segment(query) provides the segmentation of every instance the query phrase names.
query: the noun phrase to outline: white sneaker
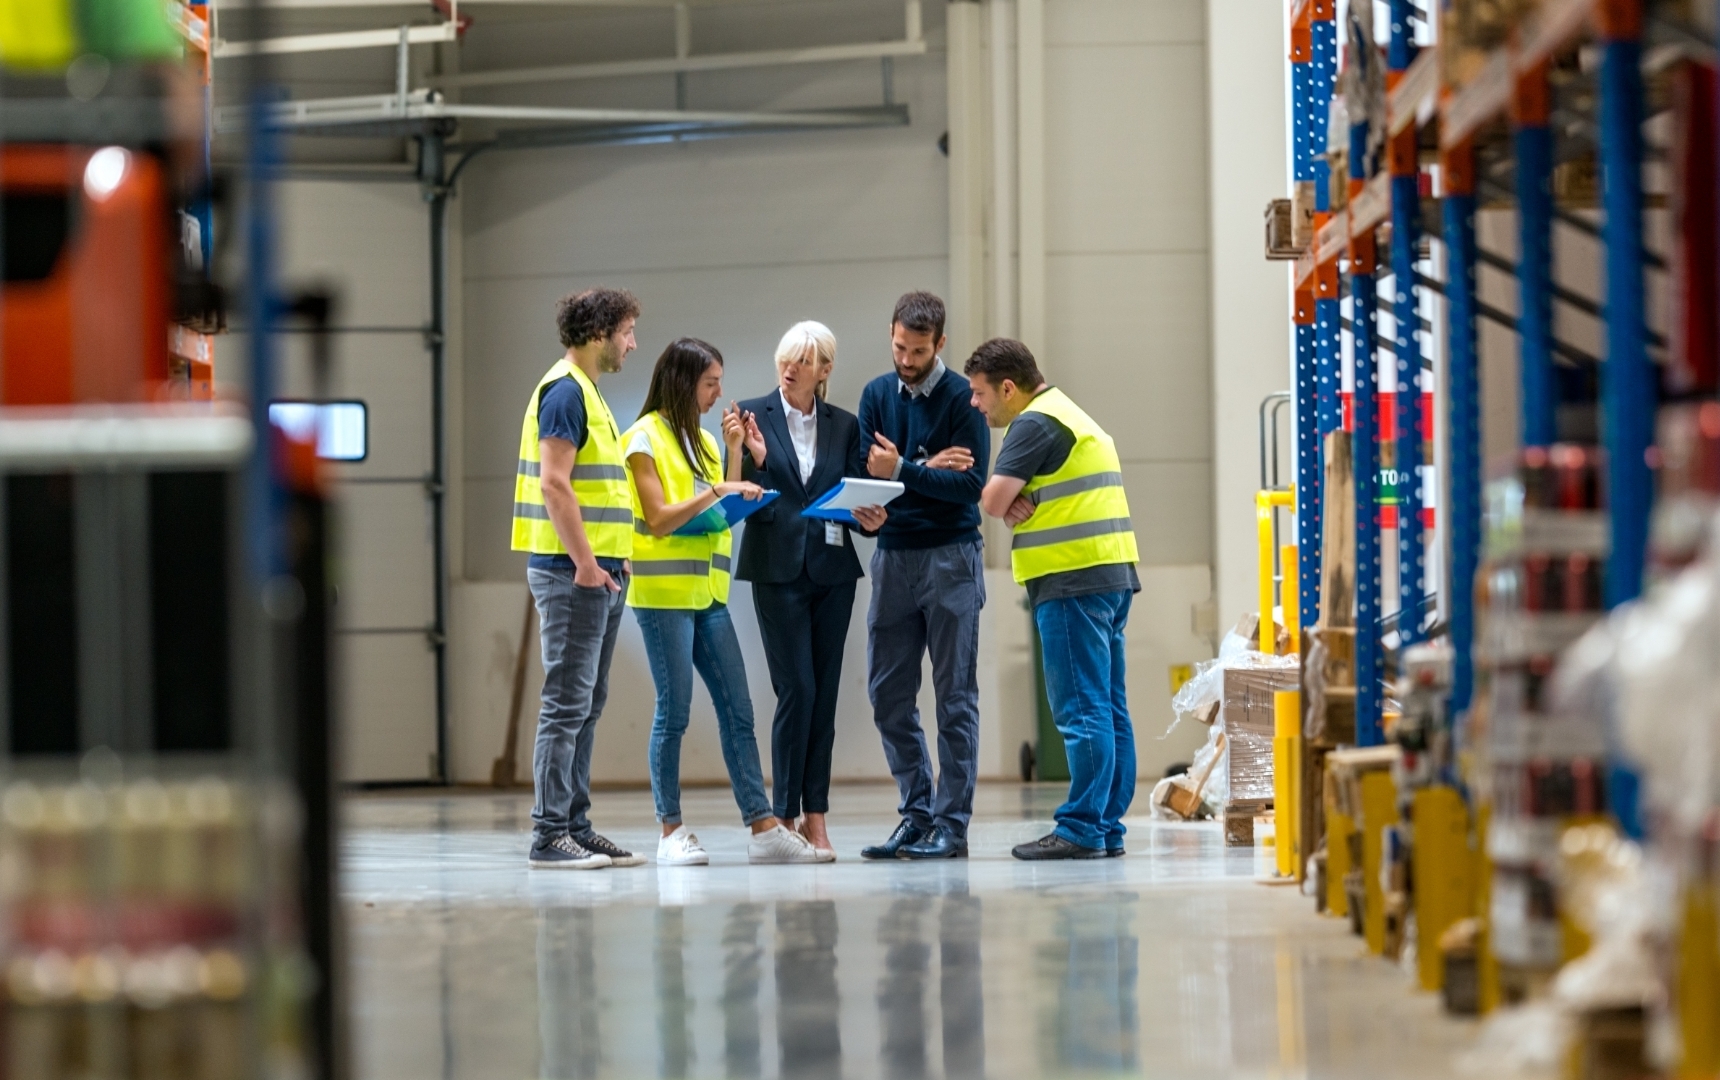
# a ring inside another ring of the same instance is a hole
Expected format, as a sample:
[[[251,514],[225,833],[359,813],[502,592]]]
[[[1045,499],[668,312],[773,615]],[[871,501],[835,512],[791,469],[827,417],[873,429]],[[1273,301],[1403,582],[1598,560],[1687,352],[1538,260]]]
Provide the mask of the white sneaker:
[[[778,824],[765,832],[751,835],[748,847],[749,862],[754,864],[817,863],[825,860],[819,851],[801,835]]]
[[[670,834],[660,838],[657,850],[656,860],[659,865],[676,866],[708,865],[709,857],[696,836],[682,823]]]

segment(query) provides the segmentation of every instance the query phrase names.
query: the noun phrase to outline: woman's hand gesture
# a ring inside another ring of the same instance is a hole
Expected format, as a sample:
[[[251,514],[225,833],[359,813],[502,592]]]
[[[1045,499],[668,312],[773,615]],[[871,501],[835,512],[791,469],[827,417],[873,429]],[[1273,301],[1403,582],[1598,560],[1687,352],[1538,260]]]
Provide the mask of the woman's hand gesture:
[[[728,481],[717,485],[712,489],[719,499],[734,494],[739,494],[749,501],[755,501],[762,497],[764,490],[760,485],[746,481]]]
[[[724,441],[732,457],[744,446],[750,455],[755,465],[763,465],[766,455],[766,445],[753,413],[741,411],[733,401],[723,413],[722,428]]]
[[[731,456],[739,451],[745,440],[746,432],[743,415],[736,404],[732,400],[722,414],[721,425],[723,440]]]
[[[762,467],[767,455],[767,449],[765,441],[754,414],[750,412],[743,413],[746,434],[745,445],[755,464]]]

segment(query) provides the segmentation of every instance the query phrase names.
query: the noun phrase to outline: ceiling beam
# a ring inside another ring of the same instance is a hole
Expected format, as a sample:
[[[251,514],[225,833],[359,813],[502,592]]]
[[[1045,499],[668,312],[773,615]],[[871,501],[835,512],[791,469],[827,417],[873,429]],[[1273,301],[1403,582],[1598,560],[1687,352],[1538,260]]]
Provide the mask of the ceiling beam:
[[[906,112],[902,106],[784,112],[739,112],[539,107],[447,103],[421,89],[404,99],[392,94],[279,102],[264,106],[267,122],[280,129],[338,134],[345,127],[362,128],[380,123],[422,124],[439,121],[479,120],[505,124],[542,125],[668,124],[678,127],[757,127],[811,129],[873,125],[883,118],[892,122],[905,122]],[[215,110],[215,131],[224,134],[244,130],[248,120],[248,106],[222,106]]]
[[[462,73],[430,77],[431,85],[446,88],[464,88],[690,72],[701,72],[924,55],[928,50],[925,40],[849,44],[712,55],[602,62]]]
[[[458,36],[458,26],[454,21],[432,25],[300,35],[239,42],[215,41],[212,54],[217,59],[267,54],[276,55],[386,47],[399,48],[404,30],[408,44],[422,44],[455,41]]]

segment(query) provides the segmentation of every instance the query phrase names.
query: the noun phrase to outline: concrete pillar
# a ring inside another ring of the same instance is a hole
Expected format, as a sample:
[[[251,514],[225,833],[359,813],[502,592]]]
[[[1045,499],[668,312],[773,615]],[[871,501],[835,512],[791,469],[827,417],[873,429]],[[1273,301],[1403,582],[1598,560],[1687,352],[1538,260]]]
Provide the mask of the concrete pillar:
[[[991,174],[988,250],[990,292],[988,310],[987,336],[1014,336],[1017,332],[1016,207],[1016,73],[1014,52],[1016,8],[1015,0],[989,0],[987,7],[987,40],[990,72]]]
[[[990,168],[989,139],[991,126],[987,100],[988,72],[984,54],[985,36],[982,5],[977,0],[957,0],[947,8],[947,83],[949,140],[950,270],[947,362],[959,370],[966,357],[983,339],[987,323],[986,196]]]
[[[1042,366],[1056,359],[1045,355],[1048,344],[1045,322],[1046,243],[1045,212],[1045,55],[1044,0],[1016,0],[1016,60],[1017,236],[1019,255],[1018,290],[1018,336],[1040,359]]]

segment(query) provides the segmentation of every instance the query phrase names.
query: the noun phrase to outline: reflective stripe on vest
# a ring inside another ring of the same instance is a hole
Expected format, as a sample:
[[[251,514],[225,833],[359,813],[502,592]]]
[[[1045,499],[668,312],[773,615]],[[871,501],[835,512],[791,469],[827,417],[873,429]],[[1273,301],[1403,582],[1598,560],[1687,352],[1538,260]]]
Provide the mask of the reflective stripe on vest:
[[[572,378],[582,389],[587,417],[587,440],[577,453],[571,479],[588,542],[595,556],[625,559],[631,557],[633,546],[631,492],[621,454],[620,436],[612,415],[598,388],[586,374],[564,358],[553,365],[534,389],[523,419],[513,511],[512,549],[540,554],[564,554],[568,553],[550,520],[540,484],[541,467],[538,413],[544,388],[561,379]]]
[[[701,610],[716,602],[727,603],[730,590],[730,557],[732,534],[729,530],[701,536],[653,536],[645,522],[636,486],[630,484],[634,537],[633,572],[626,603],[637,608],[684,609]],[[660,413],[653,412],[637,421],[623,436],[623,447],[632,443],[637,432],[643,432],[649,441],[666,506],[693,498],[696,490],[695,471],[678,439]],[[701,429],[699,433],[710,459],[700,464],[700,477],[712,483],[711,462],[721,462],[719,447],[711,434]]]
[[[1109,564],[1138,562],[1138,554],[1114,441],[1061,391],[1052,387],[1036,396],[1023,412],[1040,412],[1064,424],[1077,439],[1066,461],[1054,473],[1034,477],[1023,489],[1022,496],[1036,507],[1033,515],[1014,530],[1011,557],[1013,576],[1018,583],[1052,574]]]

